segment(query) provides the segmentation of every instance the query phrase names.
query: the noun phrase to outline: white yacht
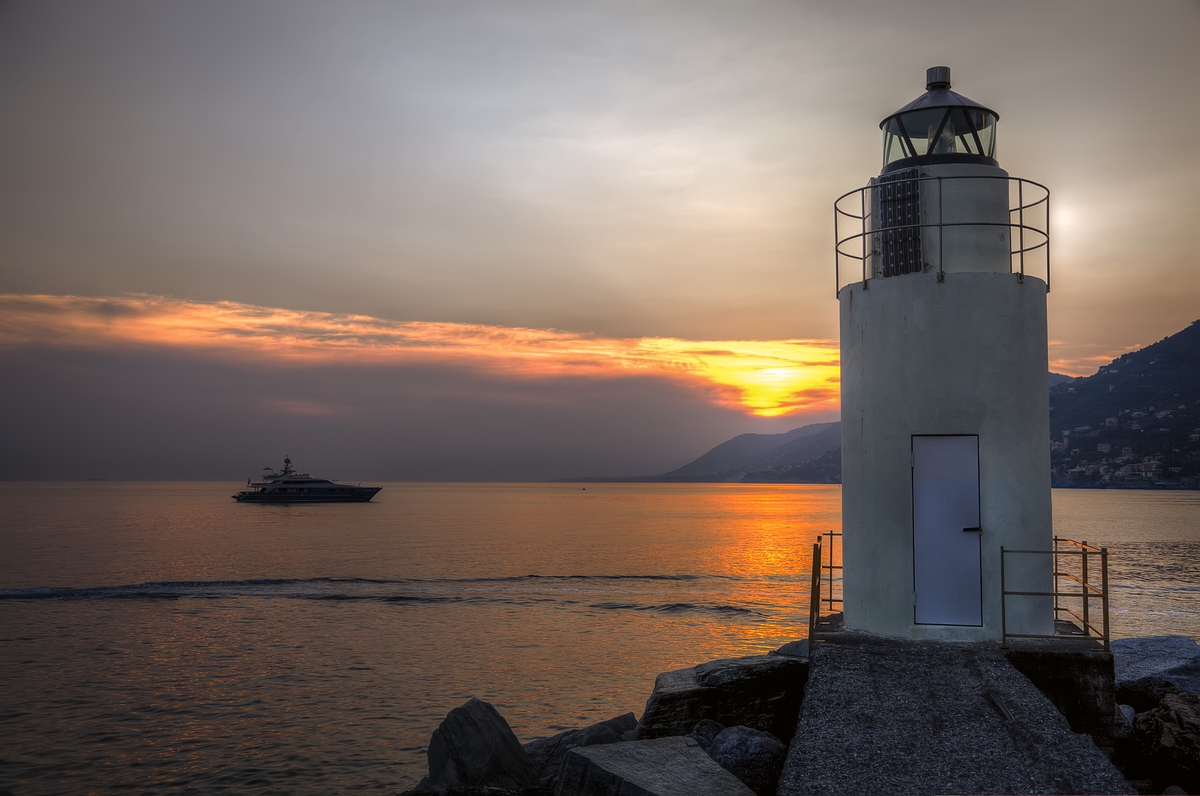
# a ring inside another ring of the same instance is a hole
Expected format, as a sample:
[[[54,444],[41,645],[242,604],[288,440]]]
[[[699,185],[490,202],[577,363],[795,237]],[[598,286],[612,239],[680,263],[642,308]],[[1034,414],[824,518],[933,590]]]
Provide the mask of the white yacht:
[[[283,467],[278,473],[268,467],[263,469],[267,471],[258,482],[247,481],[248,489],[235,494],[231,497],[240,502],[296,503],[329,502],[369,502],[383,487],[342,484],[326,479],[316,478],[293,469],[290,457],[285,457]]]

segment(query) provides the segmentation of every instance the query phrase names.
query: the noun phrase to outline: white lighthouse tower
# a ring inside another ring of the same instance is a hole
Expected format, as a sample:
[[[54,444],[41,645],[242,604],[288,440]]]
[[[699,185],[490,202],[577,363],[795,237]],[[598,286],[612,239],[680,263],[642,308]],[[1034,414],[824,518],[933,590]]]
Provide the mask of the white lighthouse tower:
[[[1052,534],[1051,516],[1046,295],[1049,289],[1048,190],[1034,182],[1010,177],[995,160],[998,113],[950,90],[950,68],[928,69],[926,93],[884,120],[883,171],[867,186],[842,196],[836,204],[841,347],[843,576],[845,627],[904,639],[999,640],[1004,622],[1009,633],[1051,634],[1053,609],[1046,597],[1001,597],[1002,549],[1050,550]],[[1050,556],[1005,557],[1005,581],[1010,591],[1051,591]]]

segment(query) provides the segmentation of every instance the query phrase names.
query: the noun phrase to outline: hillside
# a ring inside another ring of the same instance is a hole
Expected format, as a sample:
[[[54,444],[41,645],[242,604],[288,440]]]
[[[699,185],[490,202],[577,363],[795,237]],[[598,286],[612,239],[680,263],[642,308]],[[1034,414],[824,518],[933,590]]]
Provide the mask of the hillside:
[[[1097,374],[1054,386],[1050,392],[1051,459],[1054,486],[1160,487],[1200,487],[1200,320],[1178,333],[1145,348],[1122,356],[1100,369]]]
[[[798,450],[805,451],[812,438],[836,424],[825,423],[807,425],[782,434],[742,434],[716,446],[695,460],[662,476],[663,479],[682,480],[723,480],[732,471],[745,471],[747,467],[756,469],[750,462],[765,466],[767,461],[783,456],[787,458],[787,449],[793,446],[799,446]]]
[[[841,450],[840,446],[827,451],[810,460],[798,463],[781,465],[769,469],[746,473],[742,480],[747,483],[798,483],[821,484],[841,484]]]
[[[840,483],[840,423],[824,423],[804,426],[782,434],[743,434],[717,446],[695,460],[675,470],[649,480],[665,482],[743,482]]]

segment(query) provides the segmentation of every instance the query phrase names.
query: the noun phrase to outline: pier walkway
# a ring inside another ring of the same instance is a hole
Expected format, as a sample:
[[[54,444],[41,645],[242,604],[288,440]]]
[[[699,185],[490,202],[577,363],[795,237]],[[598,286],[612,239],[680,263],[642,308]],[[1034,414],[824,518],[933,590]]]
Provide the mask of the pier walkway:
[[[1050,701],[1007,661],[997,645],[899,641],[845,632],[831,633],[811,650],[809,678],[798,725],[779,784],[778,796],[826,796],[873,793],[886,794],[1073,793],[1114,794],[1135,792],[1088,736],[1075,734]]]

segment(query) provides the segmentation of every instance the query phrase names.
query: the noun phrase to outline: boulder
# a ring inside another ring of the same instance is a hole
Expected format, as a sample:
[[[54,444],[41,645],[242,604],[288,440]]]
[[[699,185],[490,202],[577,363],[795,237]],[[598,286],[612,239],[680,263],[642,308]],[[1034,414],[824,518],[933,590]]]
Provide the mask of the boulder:
[[[704,719],[697,723],[688,736],[696,740],[701,747],[706,753],[710,750],[713,739],[726,728],[718,722],[708,719]]]
[[[790,657],[800,658],[806,660],[809,658],[809,639],[803,639],[796,641],[790,642],[770,652],[769,655],[780,655]]]
[[[1138,680],[1149,677],[1160,678],[1174,684],[1179,690],[1200,695],[1200,644],[1189,638],[1181,636],[1158,636],[1154,637],[1119,639],[1111,642],[1110,647],[1113,655],[1116,682],[1119,687],[1124,682]]]
[[[687,734],[703,719],[709,719],[727,726],[741,725],[768,732],[785,741],[789,740],[794,732],[808,671],[807,661],[783,655],[762,655],[741,658],[716,660],[691,668],[659,674],[635,735],[639,740]]]
[[[1170,785],[1180,786],[1188,793],[1200,793],[1200,696],[1188,693],[1165,695],[1157,708],[1137,715],[1130,744],[1130,753],[1125,761],[1126,767],[1133,776],[1151,780],[1157,792]]]
[[[694,667],[661,673],[656,678],[654,687],[636,731],[635,738],[644,739],[686,734],[700,721],[715,714],[715,701],[710,693],[701,687]]]
[[[1157,707],[1165,695],[1181,693],[1180,689],[1172,682],[1160,677],[1150,676],[1132,680],[1128,680],[1118,684],[1115,691],[1115,696],[1118,703],[1130,706],[1135,712],[1140,713],[1148,711]]]
[[[622,737],[636,729],[637,721],[632,712],[581,729],[569,730],[548,738],[535,740],[523,746],[524,750],[541,783],[552,788],[557,780],[558,771],[563,757],[573,748],[604,744],[617,743],[627,739]]]
[[[779,739],[769,733],[742,726],[725,728],[714,739],[708,751],[710,755],[720,766],[733,774],[759,796],[774,796],[788,749]]]
[[[556,791],[557,796],[752,796],[753,792],[706,754],[694,739],[682,737],[667,737],[617,744],[574,748],[564,758]]]
[[[433,733],[428,748],[429,775],[419,787],[426,790],[444,790],[454,788],[500,788],[514,790],[539,786],[539,780],[524,751],[507,722],[490,703],[473,698],[465,704],[451,711]]]

